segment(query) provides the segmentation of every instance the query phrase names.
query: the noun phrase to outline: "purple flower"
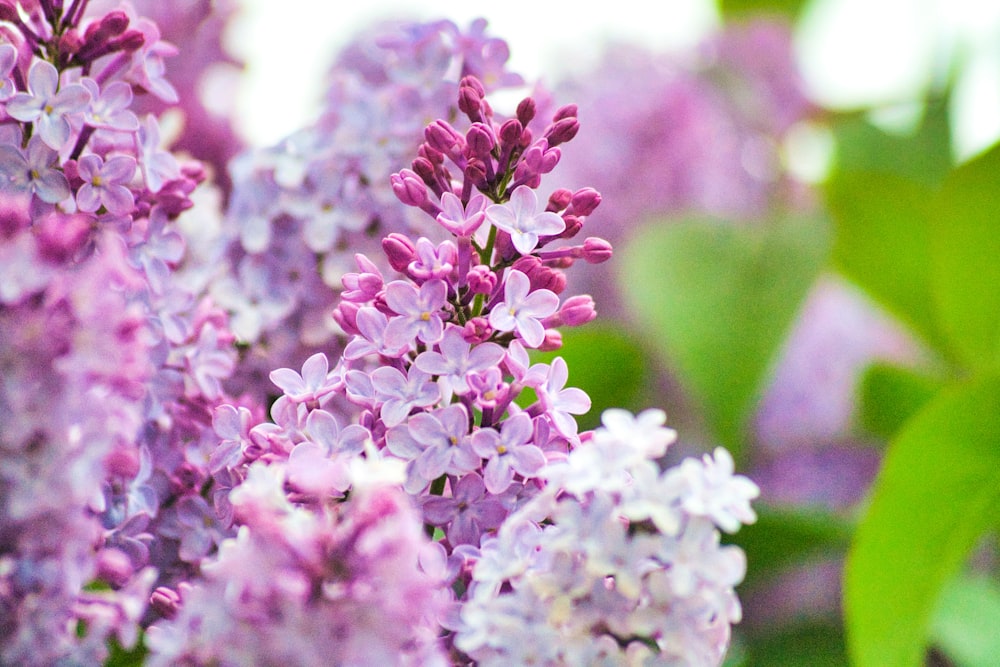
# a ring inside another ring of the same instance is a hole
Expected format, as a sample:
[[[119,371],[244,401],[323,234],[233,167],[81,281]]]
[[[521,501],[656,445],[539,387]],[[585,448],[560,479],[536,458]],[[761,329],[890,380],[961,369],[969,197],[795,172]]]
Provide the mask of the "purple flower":
[[[496,305],[490,313],[489,319],[491,326],[500,331],[516,331],[528,347],[538,348],[544,340],[544,328],[540,321],[558,310],[559,298],[555,293],[546,289],[540,289],[530,293],[530,279],[523,273],[516,270],[509,270],[504,287],[504,300]]]
[[[565,228],[565,221],[557,214],[543,210],[538,212],[538,201],[535,192],[527,186],[520,186],[513,191],[508,203],[490,205],[485,212],[485,216],[495,227],[509,233],[514,247],[524,255],[530,254],[537,246],[540,236],[560,234]]]
[[[318,406],[327,397],[336,390],[339,378],[329,373],[329,361],[324,353],[316,353],[308,358],[303,364],[301,375],[293,370],[286,368],[277,369],[271,372],[269,376],[272,382],[281,389],[290,400],[296,403],[314,403]]]
[[[356,321],[360,335],[352,338],[344,349],[344,359],[355,360],[371,354],[376,354],[392,358],[400,357],[409,350],[411,340],[388,342],[387,330],[389,321],[386,315],[373,307],[363,307],[357,312]]]
[[[562,357],[556,357],[550,366],[548,376],[543,384],[536,388],[538,397],[558,432],[565,437],[571,438],[576,436],[578,427],[575,420],[571,415],[585,414],[591,408],[591,400],[584,391],[578,388],[564,388],[568,379],[568,366]]]
[[[387,427],[395,426],[403,422],[414,408],[434,406],[441,398],[440,388],[430,380],[431,375],[412,366],[407,375],[395,368],[386,366],[377,369],[371,373],[372,384],[378,400],[382,402],[380,416]]]
[[[484,343],[473,347],[464,339],[461,328],[448,326],[438,344],[438,351],[427,350],[416,357],[415,366],[421,370],[439,377],[439,382],[449,398],[451,394],[466,395],[470,390],[466,377],[470,373],[484,372],[498,365],[504,356],[504,349],[493,343]]]
[[[385,331],[385,338],[391,347],[400,347],[417,338],[425,343],[432,344],[440,340],[443,333],[442,310],[447,300],[447,287],[444,281],[435,279],[427,281],[418,289],[408,282],[400,281],[393,281],[386,286],[385,293],[386,303],[398,316],[390,319]]]
[[[466,475],[453,485],[452,497],[431,497],[424,502],[423,508],[426,520],[433,525],[446,526],[446,534],[452,547],[462,544],[479,545],[482,534],[487,531],[495,530],[502,522],[507,512],[499,500],[486,494],[487,488],[479,475],[473,472]]]
[[[17,49],[10,44],[0,44],[0,102],[10,99],[16,93],[16,86],[11,76],[13,70],[17,63]]]
[[[43,141],[53,150],[60,151],[67,143],[71,135],[71,127],[67,115],[84,112],[91,99],[90,93],[81,84],[69,84],[59,90],[59,73],[53,65],[39,58],[31,66],[28,76],[29,93],[17,93],[7,103],[6,112],[16,120],[35,123],[36,128]]]
[[[78,166],[79,174],[84,182],[77,192],[77,204],[81,211],[95,212],[103,205],[108,212],[114,215],[126,215],[131,212],[135,204],[133,194],[126,185],[135,176],[136,162],[132,156],[119,155],[110,158],[105,162],[98,155],[88,154],[79,159]]]
[[[44,143],[38,135],[31,137],[24,155],[16,146],[5,144],[0,146],[0,174],[16,188],[32,191],[44,202],[52,204],[65,200],[71,193],[68,181],[63,173],[55,166],[59,155]]]
[[[434,412],[419,413],[411,417],[406,424],[389,429],[386,434],[386,445],[391,453],[412,463],[408,471],[407,489],[419,488],[445,473],[462,474],[472,471],[479,467],[480,459],[471,449],[469,441],[469,420],[468,413],[462,404],[453,404]]]
[[[84,114],[85,122],[93,127],[112,130],[134,132],[139,130],[139,123],[136,114],[129,109],[133,99],[131,86],[122,81],[115,81],[108,84],[102,92],[97,82],[89,78],[82,78],[81,83],[90,93],[93,100]]]
[[[470,237],[475,236],[478,243],[484,246],[487,239],[485,234],[477,234],[477,231],[486,230],[482,223],[487,219],[485,213],[487,200],[481,193],[477,193],[470,199],[468,204],[463,206],[461,200],[451,192],[445,192],[441,198],[441,206],[442,212],[437,216],[436,221],[450,232],[459,237]]]
[[[502,494],[510,485],[516,472],[526,478],[534,477],[547,461],[541,449],[531,443],[533,433],[532,420],[526,413],[518,413],[504,421],[499,432],[490,428],[481,429],[474,434],[472,440],[473,450],[488,461],[484,471],[484,480],[487,490],[492,494]]]

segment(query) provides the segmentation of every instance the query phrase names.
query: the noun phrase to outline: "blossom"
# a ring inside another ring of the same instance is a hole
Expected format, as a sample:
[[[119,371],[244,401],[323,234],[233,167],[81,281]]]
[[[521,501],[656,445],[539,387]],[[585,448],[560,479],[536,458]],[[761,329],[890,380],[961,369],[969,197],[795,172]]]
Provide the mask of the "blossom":
[[[490,205],[485,211],[486,219],[497,228],[509,233],[515,248],[521,253],[526,255],[532,252],[538,244],[540,236],[557,235],[566,228],[565,222],[559,215],[546,211],[538,211],[538,201],[533,189],[523,185],[518,187],[512,192],[508,203]]]
[[[273,383],[283,390],[286,396],[295,403],[310,403],[321,404],[326,397],[336,389],[336,377],[329,374],[329,361],[324,353],[316,353],[308,358],[303,364],[300,374],[291,369],[283,368],[272,371],[269,377]]]
[[[393,347],[401,346],[416,338],[428,344],[436,343],[443,334],[442,309],[447,299],[447,287],[443,280],[434,279],[426,282],[418,289],[404,281],[394,281],[385,286],[386,304],[398,315],[389,320],[385,332],[386,342]]]
[[[131,156],[119,155],[111,157],[106,161],[94,154],[89,154],[80,158],[78,165],[79,174],[84,182],[77,192],[77,204],[82,211],[95,212],[102,206],[112,215],[124,215],[130,212],[134,205],[134,195],[127,185],[135,175],[137,161]]]
[[[466,342],[460,329],[450,325],[445,330],[437,346],[438,350],[427,350],[418,355],[414,363],[416,367],[428,373],[438,376],[438,380],[447,395],[453,394],[463,395],[471,391],[466,377],[471,373],[485,372],[498,365],[504,355],[504,349],[493,343],[485,343],[473,346]]]
[[[71,135],[71,128],[68,116],[84,112],[91,100],[91,94],[80,84],[68,84],[59,89],[59,73],[52,64],[40,59],[34,61],[28,73],[29,93],[16,93],[7,103],[6,110],[9,115],[19,121],[35,123],[39,134],[45,144],[54,150],[59,151],[66,145]]]
[[[0,145],[0,172],[15,188],[29,190],[46,203],[58,203],[69,197],[71,192],[67,178],[57,166],[58,158],[56,151],[48,147],[40,136],[32,136],[24,153],[17,147],[8,144]]]
[[[544,328],[540,321],[557,311],[559,304],[559,297],[548,289],[540,289],[530,293],[530,281],[524,273],[516,270],[510,270],[505,277],[504,290],[504,300],[496,305],[490,313],[489,319],[491,326],[500,331],[515,331],[529,347],[538,348],[544,340]]]
[[[489,428],[481,429],[472,436],[473,451],[489,461],[484,470],[484,482],[488,491],[493,494],[503,493],[510,485],[516,473],[528,478],[536,475],[545,464],[546,460],[543,451],[532,443],[533,430],[530,416],[524,413],[517,413],[504,421],[499,432]]]

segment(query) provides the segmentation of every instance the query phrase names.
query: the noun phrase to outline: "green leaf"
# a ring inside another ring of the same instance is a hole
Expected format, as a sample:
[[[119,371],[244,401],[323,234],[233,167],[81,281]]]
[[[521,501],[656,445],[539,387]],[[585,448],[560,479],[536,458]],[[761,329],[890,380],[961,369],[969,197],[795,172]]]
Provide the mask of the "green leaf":
[[[827,227],[822,221],[809,219],[784,220],[765,225],[749,227],[716,220],[698,219],[650,225],[624,249],[621,270],[622,289],[652,348],[662,355],[677,373],[689,393],[703,406],[704,414],[716,437],[737,455],[745,435],[745,423],[778,348],[802,301],[824,262],[827,251]]]
[[[954,171],[946,180],[934,206],[934,222],[930,233],[933,291],[941,325],[952,344],[955,354],[969,367],[976,369],[995,368],[1000,360],[1000,239],[998,220],[1000,208],[1000,145]]]
[[[970,576],[964,574],[954,579],[944,588],[932,621],[930,634],[937,646],[941,649],[960,667],[994,667],[1000,654],[1000,598],[1000,585],[988,577],[981,575]]]
[[[581,429],[592,429],[599,425],[601,412],[609,408],[618,407],[636,411],[648,406],[642,404],[643,392],[649,377],[647,356],[635,337],[619,326],[605,322],[586,325],[582,328],[565,330],[563,334],[563,345],[558,351],[532,354],[533,361],[549,363],[557,356],[565,358],[569,371],[569,385],[583,389],[591,397],[592,409],[588,414],[577,418]]]
[[[864,115],[858,113],[839,115],[832,125],[835,144],[834,171],[841,173],[867,172],[893,175],[931,186],[939,184],[949,171],[953,163],[949,112],[950,96],[947,92],[939,97],[928,100],[920,121],[912,132],[890,133],[872,124]]]
[[[863,429],[872,435],[888,441],[905,422],[933,397],[943,384],[942,380],[916,371],[887,363],[875,363],[868,368],[861,380],[860,393],[860,422]]]
[[[815,623],[791,628],[782,628],[776,633],[753,638],[745,644],[746,658],[742,664],[746,667],[841,667],[847,663],[847,655],[842,628],[827,624]]]
[[[726,542],[740,545],[747,557],[747,569],[745,583],[749,585],[758,579],[814,556],[845,552],[849,544],[853,526],[842,517],[816,509],[782,508],[759,506],[757,510],[758,520],[753,524],[744,527],[735,535],[726,537]]]
[[[834,221],[833,261],[836,268],[918,333],[932,346],[941,347],[942,336],[938,331],[931,295],[931,255],[929,233],[932,192],[929,187],[896,175],[873,172],[842,172],[831,177],[826,190],[827,205]]]
[[[875,485],[871,504],[857,531],[848,559],[845,577],[845,618],[852,663],[860,667],[915,667],[922,663],[930,617],[941,589],[966,558],[979,536],[995,523],[1000,503],[1000,379],[989,378],[941,390],[904,428],[892,442]]]
[[[777,12],[790,17],[798,16],[810,0],[719,0],[719,7],[722,13],[728,16],[754,14],[765,12],[773,13]]]

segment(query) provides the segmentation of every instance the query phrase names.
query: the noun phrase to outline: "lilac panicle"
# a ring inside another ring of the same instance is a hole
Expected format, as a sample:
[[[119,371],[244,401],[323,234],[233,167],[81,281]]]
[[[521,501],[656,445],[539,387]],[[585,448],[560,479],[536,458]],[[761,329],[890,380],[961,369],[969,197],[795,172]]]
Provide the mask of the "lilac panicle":
[[[572,244],[601,199],[593,190],[560,190],[543,199],[534,191],[562,155],[547,142],[566,144],[578,133],[574,107],[561,107],[547,125],[534,101],[523,102],[519,132],[491,110],[481,81],[467,74],[459,83],[458,105],[470,129],[456,120],[429,125],[412,168],[387,178],[392,193],[430,225],[426,233],[391,232],[382,239],[383,260],[356,254],[333,316],[349,338],[338,358],[314,352],[298,371],[281,367],[269,375],[280,392],[269,419],[252,425],[236,406],[215,412],[221,453],[213,458],[217,483],[225,472],[235,480],[228,497],[238,536],[223,539],[216,556],[202,562],[205,579],[193,588],[157,597],[169,616],[149,630],[154,665],[179,661],[237,663],[252,654],[297,663],[317,655],[348,655],[364,639],[367,655],[410,664],[414,646],[429,660],[502,664],[575,664],[645,658],[695,665],[719,665],[741,608],[733,590],[746,569],[740,549],[719,545],[719,533],[756,520],[749,503],[758,494],[755,484],[736,474],[724,450],[661,472],[657,462],[675,436],[661,412],[608,412],[599,431],[580,434],[575,417],[591,408],[585,392],[568,386],[569,370],[563,358],[532,364],[527,349],[559,346],[557,326],[585,323],[595,314],[589,295],[564,297],[565,271],[592,248],[606,256],[611,245],[598,239]],[[338,541],[348,526],[366,526],[367,501],[409,513],[395,535],[382,534],[363,543],[375,553],[364,568],[352,565],[362,545]],[[389,600],[408,596],[393,589],[402,579],[374,583],[381,554],[389,554],[423,598],[403,620]],[[279,609],[280,628],[260,624],[262,609]],[[369,613],[358,619],[350,614],[365,592]],[[265,568],[282,573],[264,580],[252,574]],[[267,235],[265,258],[282,240]]]

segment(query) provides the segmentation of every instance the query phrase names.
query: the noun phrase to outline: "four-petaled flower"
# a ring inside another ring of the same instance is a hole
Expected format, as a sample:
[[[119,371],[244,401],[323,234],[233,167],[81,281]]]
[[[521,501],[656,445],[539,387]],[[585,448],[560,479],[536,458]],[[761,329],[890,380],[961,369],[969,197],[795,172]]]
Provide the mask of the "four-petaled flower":
[[[16,188],[32,191],[43,202],[53,204],[63,201],[71,195],[68,181],[62,171],[54,167],[58,159],[57,153],[46,145],[37,134],[29,140],[25,153],[21,152],[17,147],[7,144],[0,146],[0,174]]]
[[[538,211],[538,199],[533,189],[522,185],[514,190],[506,204],[494,204],[488,207],[485,212],[486,218],[496,227],[510,234],[511,240],[515,248],[524,255],[530,254],[538,244],[540,236],[555,235],[565,231],[565,221],[555,213],[547,211]]]
[[[78,190],[76,198],[79,209],[86,212],[95,212],[103,205],[108,212],[114,215],[125,215],[131,212],[135,204],[133,192],[126,186],[136,173],[136,161],[132,156],[119,155],[111,157],[106,161],[93,154],[88,154],[79,159],[78,166],[79,175],[84,181]]]
[[[44,142],[54,150],[60,151],[68,141],[71,135],[71,126],[67,116],[83,112],[91,101],[91,94],[81,84],[68,84],[59,89],[59,74],[54,65],[43,60],[36,60],[32,65],[28,74],[29,93],[17,93],[7,103],[6,109],[8,114],[15,119],[24,122],[32,122]]]
[[[512,269],[506,277],[504,288],[504,301],[497,304],[490,313],[489,322],[498,331],[515,331],[528,347],[537,348],[543,343],[545,334],[541,320],[555,312],[559,305],[559,297],[553,292],[546,289],[540,289],[530,292],[530,280],[524,273]]]
[[[488,461],[484,471],[484,480],[486,488],[491,494],[501,494],[511,485],[515,472],[526,478],[534,477],[545,465],[546,459],[541,449],[532,443],[534,431],[531,418],[524,412],[513,415],[504,421],[499,432],[491,428],[480,429],[472,437],[473,450]]]

